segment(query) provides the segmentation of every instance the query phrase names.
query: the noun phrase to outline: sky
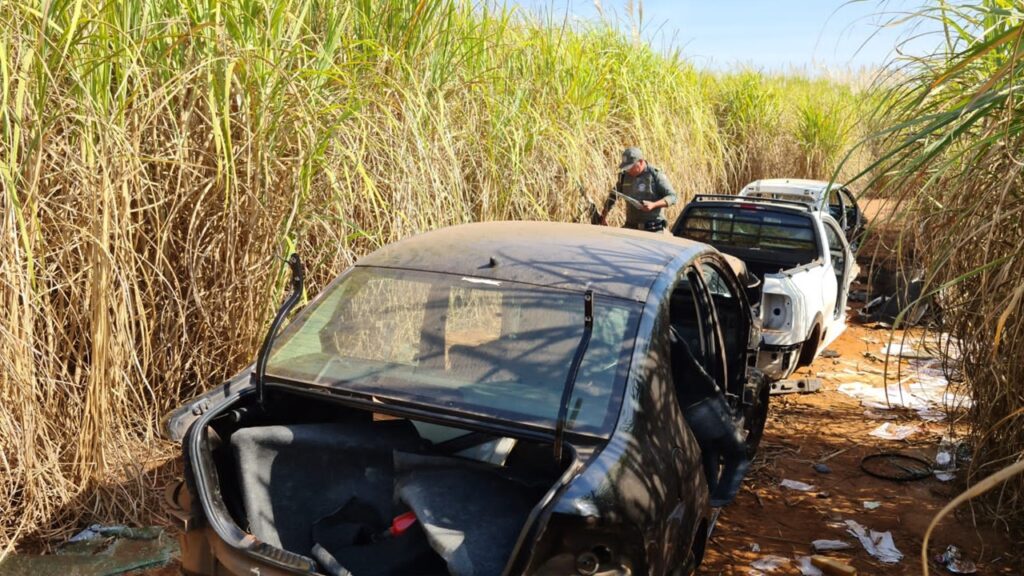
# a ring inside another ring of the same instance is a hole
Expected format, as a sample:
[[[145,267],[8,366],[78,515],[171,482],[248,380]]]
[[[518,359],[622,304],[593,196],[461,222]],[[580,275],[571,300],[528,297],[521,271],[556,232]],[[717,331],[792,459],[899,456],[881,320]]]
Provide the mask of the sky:
[[[647,0],[642,2],[643,14],[641,36],[655,47],[664,50],[677,49],[698,67],[721,70],[739,65],[774,71],[799,69],[814,73],[825,69],[837,71],[856,71],[883,65],[898,45],[912,53],[925,53],[940,40],[938,35],[899,21],[907,13],[921,6],[924,0]],[[601,18],[593,0],[519,0],[518,4],[530,10],[562,17],[568,12],[572,20]],[[629,31],[628,0],[601,0],[603,14]]]

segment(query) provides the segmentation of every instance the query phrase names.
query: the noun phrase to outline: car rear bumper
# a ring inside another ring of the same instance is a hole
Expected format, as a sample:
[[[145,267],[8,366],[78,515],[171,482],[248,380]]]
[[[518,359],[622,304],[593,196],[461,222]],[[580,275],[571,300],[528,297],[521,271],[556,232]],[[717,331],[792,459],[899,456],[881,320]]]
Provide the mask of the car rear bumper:
[[[758,354],[757,366],[769,380],[779,380],[787,377],[795,370],[802,344],[775,345],[763,344]]]
[[[182,572],[190,576],[286,576],[319,574],[318,572],[298,567],[288,567],[272,561],[262,559],[259,555],[230,545],[223,540],[194,510],[192,497],[183,481],[179,481],[165,489],[164,503],[169,515],[179,522],[180,533],[179,540],[181,552],[180,560]]]

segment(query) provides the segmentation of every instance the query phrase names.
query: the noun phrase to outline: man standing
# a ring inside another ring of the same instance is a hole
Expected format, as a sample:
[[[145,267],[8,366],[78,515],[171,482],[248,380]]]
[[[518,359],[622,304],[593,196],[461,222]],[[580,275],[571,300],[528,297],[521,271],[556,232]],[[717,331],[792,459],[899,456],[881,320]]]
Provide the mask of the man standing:
[[[666,176],[657,169],[647,164],[640,149],[635,147],[629,147],[624,150],[619,168],[620,172],[617,184],[606,200],[601,215],[601,222],[606,224],[606,216],[621,195],[626,202],[626,221],[624,227],[655,232],[659,232],[667,226],[667,222],[662,216],[662,209],[677,203],[677,196]]]

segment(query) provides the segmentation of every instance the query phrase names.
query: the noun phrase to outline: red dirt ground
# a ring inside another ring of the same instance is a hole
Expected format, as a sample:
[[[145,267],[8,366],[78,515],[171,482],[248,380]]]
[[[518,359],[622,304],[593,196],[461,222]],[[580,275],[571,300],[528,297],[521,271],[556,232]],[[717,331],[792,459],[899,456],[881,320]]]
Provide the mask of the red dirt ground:
[[[851,550],[828,554],[847,561],[862,574],[921,574],[920,552],[924,533],[935,514],[958,492],[954,482],[943,483],[934,478],[901,484],[865,475],[859,465],[863,456],[881,451],[898,451],[933,458],[941,436],[949,430],[949,423],[926,423],[909,411],[898,412],[894,423],[920,425],[923,431],[903,441],[886,441],[867,434],[884,421],[867,418],[859,401],[835,391],[841,382],[857,381],[881,386],[884,363],[864,356],[867,351],[879,358],[891,332],[852,324],[829,348],[841,354],[837,359],[818,358],[811,367],[798,372],[800,377],[817,376],[822,380],[823,390],[816,394],[773,396],[769,419],[759,455],[736,502],[723,511],[709,546],[700,574],[725,576],[755,574],[749,563],[769,554],[792,559],[812,554],[810,542],[816,539],[841,539],[855,545]],[[1012,546],[1003,534],[991,527],[973,527],[968,510],[946,517],[931,536],[929,558],[940,553],[953,543],[978,564],[978,574],[1021,574],[1019,560],[1011,558]],[[850,518],[875,531],[890,531],[904,558],[898,565],[884,565],[868,555],[841,522]],[[777,486],[785,478],[815,485],[817,494],[790,491]],[[812,467],[815,462],[826,462],[832,473],[819,475]],[[801,574],[795,563],[770,574]],[[882,502],[878,509],[865,510],[863,501]],[[931,562],[932,574],[948,574],[945,569]],[[890,359],[890,373],[895,369]]]

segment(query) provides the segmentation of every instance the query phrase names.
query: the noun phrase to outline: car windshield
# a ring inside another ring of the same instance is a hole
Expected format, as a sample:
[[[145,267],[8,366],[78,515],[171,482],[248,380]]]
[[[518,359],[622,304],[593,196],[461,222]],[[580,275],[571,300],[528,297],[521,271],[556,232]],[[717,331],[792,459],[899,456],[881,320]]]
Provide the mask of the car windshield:
[[[818,257],[818,249],[814,229],[814,222],[809,215],[738,203],[726,205],[694,206],[687,211],[679,231],[679,236],[711,244],[722,251],[742,257],[753,257],[757,252],[770,253],[773,260],[783,261],[790,266],[806,264]]]
[[[570,365],[584,332],[584,296],[580,293],[479,278],[416,271],[358,267],[331,284],[317,300],[300,313],[276,341],[267,368],[268,376],[370,394],[378,400],[396,399],[477,416],[553,429]],[[567,430],[602,435],[609,433],[616,419],[629,366],[640,308],[638,303],[612,298],[595,297],[593,335],[577,376],[567,418]]]

